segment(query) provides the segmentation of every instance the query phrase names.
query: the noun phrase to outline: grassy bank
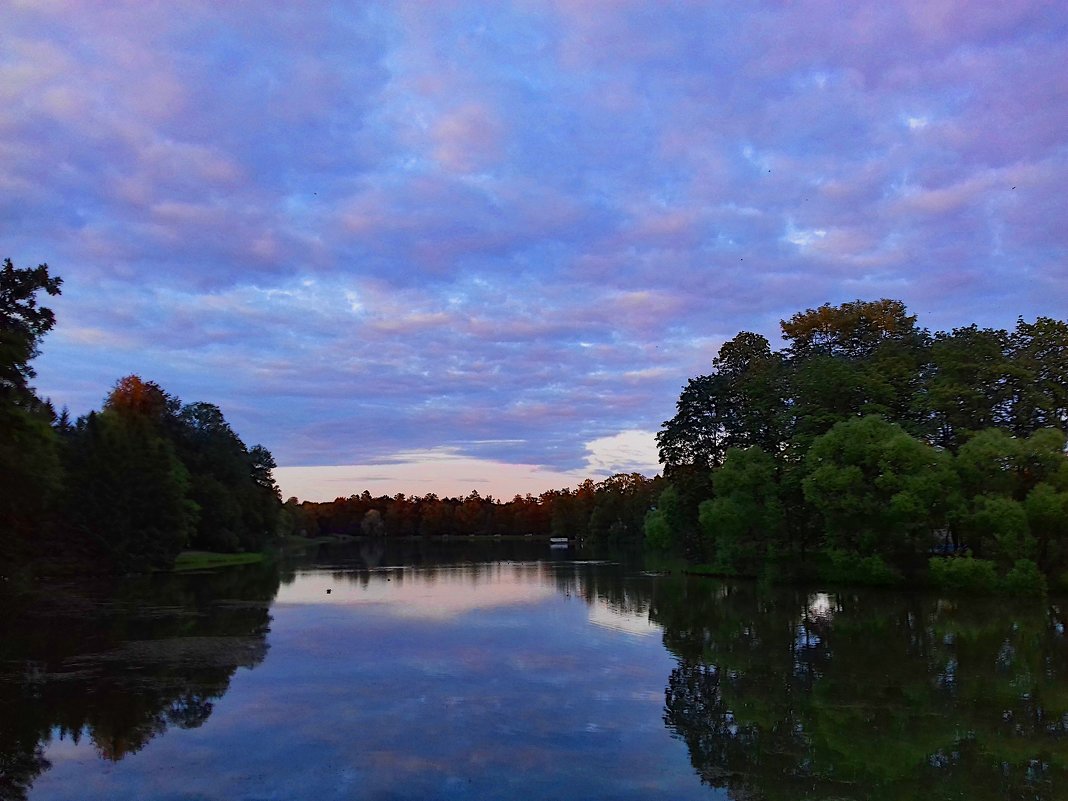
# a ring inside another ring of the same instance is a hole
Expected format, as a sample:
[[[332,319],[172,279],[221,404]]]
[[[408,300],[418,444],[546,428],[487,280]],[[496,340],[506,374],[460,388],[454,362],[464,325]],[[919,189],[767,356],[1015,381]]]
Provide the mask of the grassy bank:
[[[173,569],[175,572],[202,569],[249,564],[261,562],[267,557],[263,552],[245,553],[218,553],[202,551],[184,551],[177,556]]]

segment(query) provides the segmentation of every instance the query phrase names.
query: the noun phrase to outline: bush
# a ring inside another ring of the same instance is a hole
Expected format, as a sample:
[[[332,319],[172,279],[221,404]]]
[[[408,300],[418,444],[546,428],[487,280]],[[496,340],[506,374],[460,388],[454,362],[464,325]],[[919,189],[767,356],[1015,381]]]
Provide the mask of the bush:
[[[770,546],[768,552],[760,567],[756,577],[763,583],[771,585],[795,583],[809,583],[827,579],[830,569],[828,560],[820,553],[817,558],[801,559],[797,553],[781,552]]]
[[[1046,578],[1032,560],[1019,559],[1004,577],[999,578],[993,561],[977,559],[970,557],[934,557],[929,560],[929,573],[932,583],[941,588],[955,591],[985,593],[1002,593],[1019,596],[1041,596],[1047,593]]]
[[[838,549],[830,549],[825,552],[826,562],[821,571],[821,578],[827,581],[882,586],[899,584],[902,576],[892,568],[878,555],[863,556]]]
[[[944,589],[967,592],[994,593],[1000,586],[994,562],[968,557],[934,557],[929,560],[929,573],[932,583],[936,586]]]
[[[1047,591],[1047,585],[1045,577],[1034,562],[1028,559],[1020,559],[1015,562],[1014,567],[1007,573],[1002,582],[1002,589],[1007,593],[1015,595],[1044,596]]]
[[[1064,571],[1053,579],[1053,587],[1056,592],[1068,594],[1068,571]]]
[[[671,550],[674,540],[670,527],[663,513],[659,510],[652,510],[647,513],[644,521],[645,541],[646,545],[656,551],[665,552]]]

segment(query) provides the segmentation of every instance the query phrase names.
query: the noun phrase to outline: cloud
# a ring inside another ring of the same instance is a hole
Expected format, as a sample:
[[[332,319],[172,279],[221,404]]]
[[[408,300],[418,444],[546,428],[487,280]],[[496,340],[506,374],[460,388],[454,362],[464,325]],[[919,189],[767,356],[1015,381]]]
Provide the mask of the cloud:
[[[402,494],[418,496],[433,493],[441,497],[464,497],[477,489],[481,495],[507,500],[518,494],[539,494],[549,489],[576,486],[589,476],[584,471],[562,472],[531,465],[466,457],[458,447],[443,447],[424,451],[410,451],[392,454],[373,464],[308,467],[280,467],[274,472],[284,497],[295,496],[303,500],[327,501],[368,490],[374,496]]]
[[[559,471],[543,465],[525,464],[468,456],[469,447],[445,446],[424,450],[398,452],[382,456],[370,464],[305,467],[281,467],[274,471],[283,495],[318,501],[331,500],[368,490],[373,496],[403,494],[419,496],[432,492],[441,497],[464,497],[477,488],[480,494],[507,500],[516,495],[539,494],[546,490],[577,486],[588,478],[601,479],[620,472],[639,472],[651,476],[659,471],[658,455],[652,431],[628,430],[589,441],[585,446],[585,465],[571,471]],[[495,443],[468,443],[475,448]],[[504,445],[523,444],[509,441]]]
[[[628,430],[612,435],[598,438],[587,443],[586,469],[595,474],[610,474],[626,472],[636,472],[655,474],[659,469],[659,453],[655,443],[655,433],[650,431]]]
[[[815,0],[792,3],[677,3],[651,13],[648,3],[364,4],[349,10],[318,2],[265,15],[255,3],[21,3],[0,7],[5,46],[0,61],[0,218],[6,251],[20,265],[48,261],[65,280],[56,326],[37,365],[41,390],[79,414],[96,405],[116,377],[138,371],[186,399],[218,402],[246,441],[267,443],[283,465],[375,464],[393,454],[455,449],[455,456],[572,471],[629,463],[586,445],[625,431],[653,431],[667,417],[686,378],[708,370],[717,346],[742,329],[777,338],[778,321],[801,309],[863,297],[900,297],[932,329],[968,324],[1011,326],[1017,314],[1063,316],[1068,192],[1066,10],[1055,4],[901,1],[875,8]]]

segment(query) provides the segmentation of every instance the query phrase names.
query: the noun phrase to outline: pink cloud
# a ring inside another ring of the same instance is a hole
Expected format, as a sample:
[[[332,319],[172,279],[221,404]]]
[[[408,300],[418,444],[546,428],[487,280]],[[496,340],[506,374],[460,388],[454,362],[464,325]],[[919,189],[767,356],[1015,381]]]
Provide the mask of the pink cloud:
[[[450,172],[465,173],[489,169],[499,162],[503,152],[504,131],[500,121],[485,105],[477,103],[467,103],[442,115],[434,125],[433,136],[435,144],[434,154],[439,164]]]
[[[41,359],[42,385],[95,403],[114,377],[142,367],[178,394],[217,400],[292,463],[335,462],[353,441],[375,454],[476,438],[522,440],[491,455],[566,466],[583,465],[582,443],[623,427],[649,431],[668,415],[682,381],[708,366],[720,342],[742,328],[776,337],[778,320],[801,308],[867,296],[903,297],[927,325],[1012,324],[1016,314],[1061,313],[1068,301],[1063,280],[1068,192],[1065,13],[1057,4],[915,1],[852,7],[828,0],[776,3],[558,2],[305,5],[291,9],[205,2],[10,3],[0,8],[5,47],[0,63],[0,210],[11,255],[20,263],[47,260],[68,280],[62,316],[85,341],[57,337]]]

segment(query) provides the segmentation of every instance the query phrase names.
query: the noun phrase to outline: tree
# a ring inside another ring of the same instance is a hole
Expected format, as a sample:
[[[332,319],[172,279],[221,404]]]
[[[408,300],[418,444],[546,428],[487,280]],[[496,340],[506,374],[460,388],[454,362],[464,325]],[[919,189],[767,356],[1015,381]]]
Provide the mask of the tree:
[[[15,563],[20,562],[36,550],[43,531],[50,523],[50,514],[63,483],[63,472],[59,455],[58,438],[45,413],[10,403],[0,402],[0,575],[9,575]]]
[[[825,520],[827,545],[863,557],[874,555],[897,557],[915,556],[927,551],[933,531],[940,527],[957,482],[948,455],[912,437],[900,427],[874,415],[837,424],[826,434],[815,440],[806,458],[806,477],[803,481],[804,497]]]
[[[699,508],[699,519],[703,535],[708,543],[716,565],[724,572],[736,572],[749,575],[757,574],[769,552],[784,550],[785,512],[780,497],[775,460],[756,446],[744,450],[734,449],[729,451],[723,467],[713,475],[714,498],[702,503]]]
[[[788,383],[793,451],[803,454],[816,436],[823,434],[835,423],[855,417],[876,414],[900,425],[913,434],[921,433],[923,419],[917,401],[922,388],[921,367],[926,361],[929,344],[926,332],[915,327],[915,316],[909,315],[902,301],[884,299],[877,301],[855,301],[835,307],[828,304],[799,313],[781,323],[784,338],[790,343],[787,352],[789,371]]]
[[[1058,429],[1041,429],[1025,439],[1017,438],[999,429],[987,429],[976,434],[960,448],[954,460],[954,467],[959,477],[961,493],[952,510],[951,519],[958,539],[969,546],[976,555],[1000,559],[1005,566],[1019,558],[1036,559],[1046,568],[1062,561],[1061,528],[1055,520],[1068,488],[1068,460],[1064,454],[1065,434]]]
[[[123,415],[144,419],[154,425],[161,425],[177,416],[181,407],[180,401],[163,390],[161,386],[151,381],[146,381],[135,375],[129,375],[118,380],[104,402],[104,410],[112,410]]]
[[[1023,503],[1001,495],[981,495],[972,499],[965,511],[958,516],[959,525],[964,529],[967,540],[976,555],[998,560],[1004,565],[1011,565],[1018,559],[1034,559],[1037,544],[1031,535],[1027,512]]]
[[[743,448],[756,445],[771,453],[779,453],[784,443],[785,400],[781,357],[773,352],[767,339],[757,334],[742,332],[722,346],[713,362],[713,373],[689,380],[676,405],[676,416],[662,424],[657,440],[666,477],[681,468],[714,469],[721,465],[729,448]]]
[[[221,410],[213,404],[200,402],[185,405],[173,416],[166,410],[174,406],[174,399],[154,384],[124,379],[109,399],[110,407],[139,408],[148,416],[164,415],[179,455],[191,474],[190,495],[200,508],[199,522],[192,543],[197,548],[216,551],[259,550],[269,536],[277,531],[281,514],[281,498],[272,473],[276,465],[272,454],[261,444],[248,449],[230,426]]]
[[[777,454],[785,445],[786,397],[784,362],[780,355],[773,352],[767,339],[759,334],[741,332],[722,346],[713,362],[714,371],[722,378],[723,401],[721,405],[726,447],[743,449],[755,445],[770,454]]]
[[[962,492],[967,498],[983,494],[1002,495],[1021,502],[1038,483],[1068,481],[1068,462],[1065,457],[1065,434],[1057,429],[1041,429],[1025,439],[1014,437],[1000,429],[987,429],[976,434],[958,450],[954,464],[960,477]]]
[[[727,396],[725,379],[717,375],[705,375],[689,379],[676,404],[676,415],[664,422],[656,436],[660,461],[664,466],[665,476],[670,477],[680,469],[696,469],[704,472],[721,465],[727,448]]]
[[[361,522],[361,531],[365,536],[374,537],[382,537],[386,535],[386,528],[380,512],[376,509],[370,509],[365,514]]]
[[[644,533],[646,545],[655,550],[681,552],[687,547],[687,518],[677,489],[669,484],[659,495],[656,507],[647,512],[644,522]]]
[[[1015,330],[1009,338],[1008,355],[1015,369],[1009,375],[1009,387],[1013,397],[1011,426],[1017,435],[1025,436],[1042,427],[1068,428],[1068,322],[1039,317],[1032,325],[1019,318]]]
[[[196,521],[197,506],[187,498],[189,474],[169,441],[162,436],[149,418],[108,409],[100,413],[93,412],[80,421],[68,447],[67,466],[70,479],[67,497],[67,525],[81,537],[83,547],[115,572],[139,572],[151,569],[169,569],[175,557],[187,543]]]
[[[277,465],[270,451],[262,445],[255,445],[248,452],[251,469],[251,477],[256,486],[275,497],[279,497],[279,491],[272,472]]]
[[[837,307],[827,304],[795,314],[788,320],[780,321],[783,334],[788,341],[791,358],[804,358],[816,355],[861,359],[872,357],[881,344],[888,340],[912,339],[918,333],[915,326],[916,316],[908,314],[904,304],[899,300],[882,299],[877,301],[856,301],[844,303]]]
[[[29,363],[39,352],[39,344],[44,335],[54,327],[55,317],[51,309],[38,305],[37,294],[43,292],[50,296],[60,295],[61,278],[50,276],[47,263],[34,268],[15,268],[10,258],[6,258],[0,271],[0,399],[14,400],[32,397],[27,381],[36,374]]]
[[[1068,487],[1059,488],[1044,482],[1036,485],[1028,495],[1025,504],[1029,530],[1035,540],[1036,560],[1040,567],[1049,573],[1054,575],[1063,570],[1068,562]]]
[[[1007,332],[997,329],[982,329],[973,325],[954,329],[950,334],[936,333],[931,349],[931,371],[926,381],[925,406],[930,419],[932,439],[935,443],[955,450],[963,444],[971,433],[1002,424],[1008,419],[1010,396],[1008,377],[1013,369],[1008,355],[1009,339]]]
[[[247,456],[244,446],[226,421],[222,412],[217,406],[207,403],[191,403],[182,407],[177,417],[178,426],[175,444],[180,457],[190,474],[189,496],[201,509],[190,545],[196,549],[225,552],[238,550],[247,525],[242,504],[242,493],[250,482]]]
[[[867,400],[872,393],[867,385],[869,375],[864,364],[821,354],[816,354],[790,363],[790,376],[789,380],[791,421],[789,456],[795,459],[802,459],[815,438],[827,432],[836,423],[857,418],[867,406]]]
[[[54,297],[60,293],[61,278],[50,276],[46,263],[32,269],[16,269],[10,259],[5,259],[0,274],[0,573],[7,575],[39,538],[47,524],[47,517],[62,482],[57,436],[51,425],[55,416],[51,404],[38,398],[27,382],[36,374],[29,362],[38,354],[41,339],[54,326],[55,318],[51,309],[38,305],[37,296],[42,292]]]

